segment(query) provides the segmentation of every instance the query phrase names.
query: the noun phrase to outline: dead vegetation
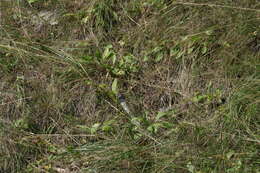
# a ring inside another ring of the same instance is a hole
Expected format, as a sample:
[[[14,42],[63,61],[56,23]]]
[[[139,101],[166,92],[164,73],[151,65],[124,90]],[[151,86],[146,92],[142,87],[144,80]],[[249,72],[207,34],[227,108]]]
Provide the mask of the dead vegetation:
[[[221,0],[215,3],[206,0],[198,1],[130,1],[115,0],[89,1],[16,0],[0,2],[0,80],[0,172],[166,172],[189,172],[193,173],[220,172],[259,172],[259,95],[259,13],[260,3],[256,0],[225,1]],[[131,111],[131,116],[125,112],[117,98],[118,93],[123,94]]]

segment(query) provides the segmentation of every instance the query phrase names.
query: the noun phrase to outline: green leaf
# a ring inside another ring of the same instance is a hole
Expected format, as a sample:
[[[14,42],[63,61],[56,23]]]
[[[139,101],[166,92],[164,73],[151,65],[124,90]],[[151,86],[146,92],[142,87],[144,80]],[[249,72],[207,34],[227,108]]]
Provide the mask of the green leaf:
[[[120,76],[122,76],[126,74],[125,70],[122,70],[118,68],[115,68],[112,70],[113,74]]]
[[[191,35],[191,40],[195,42],[196,42],[202,39],[203,38],[199,35],[193,35],[192,37]]]
[[[102,125],[102,131],[106,132],[110,132],[112,129],[112,127],[108,125],[104,125],[103,127]]]
[[[154,132],[154,128],[153,125],[151,125],[146,129],[150,132]]]
[[[100,125],[100,123],[95,123],[90,129],[91,134],[92,134],[96,133]]]
[[[88,23],[90,17],[88,16],[84,17],[81,21],[83,21],[81,22],[85,24]]]
[[[226,41],[225,40],[222,44],[224,45],[222,46],[228,47],[228,48],[232,46]]]
[[[155,61],[158,62],[162,60],[163,56],[163,52],[160,53],[156,56]]]
[[[193,52],[194,48],[195,47],[192,47],[188,48],[188,49],[187,53],[190,54]]]
[[[116,55],[114,53],[112,56],[112,60],[113,66],[115,64],[116,60]]]
[[[212,35],[213,34],[213,30],[207,30],[205,33],[208,35]]]
[[[76,127],[85,132],[89,133],[91,130],[90,128],[84,125],[77,125]]]
[[[125,63],[130,63],[128,64],[134,63],[134,57],[131,55],[127,55],[123,57]]]
[[[155,133],[157,133],[160,127],[163,127],[163,124],[161,123],[155,123],[151,125],[146,129],[149,131]]]
[[[139,140],[142,136],[143,135],[139,133],[135,133],[134,135],[134,139],[137,140]]]
[[[189,172],[194,173],[195,171],[195,166],[191,164],[193,163],[189,162],[188,161],[187,167]]]
[[[102,131],[107,132],[108,132],[112,131],[113,127],[111,126],[117,121],[114,120],[110,120],[103,123],[105,124],[102,126]]]
[[[31,4],[32,3],[39,1],[40,0],[27,0],[27,2]]]
[[[143,58],[143,61],[146,62],[150,59],[149,58],[146,54]]]
[[[115,78],[112,84],[112,91],[116,96],[118,93],[118,88],[117,90],[118,80],[116,79]]]
[[[113,51],[111,51],[112,45],[108,45],[108,47],[107,45],[103,53],[102,58],[102,59],[106,59],[110,57],[113,53]]]
[[[180,51],[180,53],[179,51],[175,58],[178,59],[183,56],[185,52],[184,51]]]
[[[190,36],[184,36],[182,39],[182,41],[186,41],[189,37]]]
[[[172,128],[173,126],[173,124],[165,121],[163,123],[162,121],[162,126],[165,128]]]
[[[131,123],[135,125],[136,127],[140,127],[142,119],[139,117],[135,117],[131,119]]]
[[[157,116],[156,117],[157,122],[160,118],[161,118],[167,115],[167,112],[158,112]]]
[[[207,47],[205,46],[204,45],[201,51],[202,54],[205,54],[207,51]]]
[[[152,53],[156,53],[162,50],[162,47],[156,47],[150,52]]]
[[[198,95],[193,98],[193,102],[194,102],[198,103],[203,101],[209,97],[206,95]]]
[[[15,121],[14,126],[17,128],[27,129],[28,128],[28,124],[26,120],[24,119],[19,119]]]
[[[174,56],[178,54],[180,51],[181,50],[179,45],[174,46],[173,48],[171,48],[170,52],[170,56]]]

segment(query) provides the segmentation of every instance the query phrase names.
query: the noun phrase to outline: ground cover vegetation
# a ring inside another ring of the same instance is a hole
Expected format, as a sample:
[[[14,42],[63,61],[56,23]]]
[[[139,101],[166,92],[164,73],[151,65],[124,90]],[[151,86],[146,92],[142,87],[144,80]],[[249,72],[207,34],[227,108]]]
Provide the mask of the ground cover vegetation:
[[[204,0],[189,0],[183,1],[165,0],[13,0],[0,0],[0,160],[0,172],[31,172],[76,173],[121,172],[218,173],[222,172],[233,173],[259,173],[260,159],[259,155],[260,143],[259,129],[260,101],[260,2],[256,0],[220,0],[216,1]],[[131,112],[127,113],[120,104],[118,96],[123,94]]]

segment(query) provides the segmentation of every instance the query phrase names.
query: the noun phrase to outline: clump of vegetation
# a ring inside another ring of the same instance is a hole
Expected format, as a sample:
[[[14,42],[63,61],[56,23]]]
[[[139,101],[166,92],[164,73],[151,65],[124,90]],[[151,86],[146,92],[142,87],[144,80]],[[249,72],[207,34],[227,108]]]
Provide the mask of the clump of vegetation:
[[[260,139],[259,135],[260,93],[259,81],[260,47],[259,12],[260,4],[257,0],[243,1],[230,1],[220,0],[215,3],[206,0],[185,2],[158,0],[140,1],[106,0],[80,1],[22,0],[13,1],[1,0],[0,5],[0,132],[0,172],[165,172],[216,173],[259,172],[259,151]]]

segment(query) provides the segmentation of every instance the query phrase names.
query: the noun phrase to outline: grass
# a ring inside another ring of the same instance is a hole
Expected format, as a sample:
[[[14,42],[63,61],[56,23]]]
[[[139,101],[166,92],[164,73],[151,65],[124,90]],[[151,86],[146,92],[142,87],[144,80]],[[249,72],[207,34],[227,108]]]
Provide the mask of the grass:
[[[55,1],[46,0],[22,1],[0,1],[1,16],[0,31],[0,87],[0,172],[94,172],[145,172],[210,173],[226,172],[230,173],[245,172],[259,173],[259,107],[260,90],[259,85],[259,11],[260,5],[257,0],[224,1],[220,0],[215,3],[206,0],[194,1],[127,1],[115,0],[71,1],[67,0]],[[125,112],[117,98],[119,93],[125,96],[131,113]]]

